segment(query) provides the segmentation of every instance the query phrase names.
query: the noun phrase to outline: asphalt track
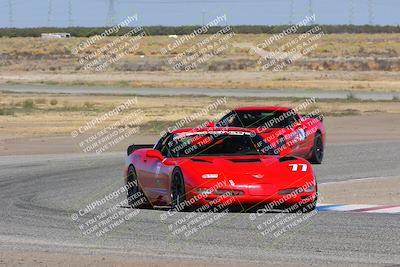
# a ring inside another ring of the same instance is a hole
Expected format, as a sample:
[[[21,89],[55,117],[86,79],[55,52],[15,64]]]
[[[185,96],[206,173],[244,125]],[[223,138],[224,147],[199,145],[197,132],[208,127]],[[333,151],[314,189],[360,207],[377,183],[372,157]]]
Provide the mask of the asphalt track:
[[[400,215],[392,214],[376,214],[345,212],[319,212],[278,236],[271,234],[260,234],[259,225],[267,221],[289,219],[290,214],[283,214],[277,219],[278,214],[232,213],[225,214],[217,213],[221,217],[188,237],[182,234],[173,235],[173,231],[189,213],[180,213],[169,216],[166,211],[156,210],[127,210],[138,213],[99,238],[92,234],[85,236],[79,228],[80,224],[86,222],[87,217],[81,217],[75,222],[70,217],[91,203],[120,188],[123,184],[124,152],[98,155],[70,154],[66,155],[46,155],[4,156],[0,158],[0,249],[9,249],[106,255],[115,254],[127,257],[143,257],[198,260],[208,262],[229,262],[282,263],[330,265],[391,266],[400,264]],[[320,183],[378,176],[394,176],[400,174],[400,142],[380,142],[380,143],[333,145],[328,146],[324,163],[314,168]],[[102,207],[91,212],[91,218],[125,198],[121,196],[108,202]]]
[[[305,90],[296,89],[292,90],[286,89],[248,89],[244,90],[236,89],[222,89],[214,88],[210,89],[204,88],[133,88],[128,88],[116,87],[118,88],[102,87],[59,86],[33,85],[17,85],[1,84],[0,91],[16,92],[23,93],[50,93],[73,94],[93,94],[116,95],[141,95],[146,96],[153,95],[176,96],[189,95],[222,97],[220,96],[231,97],[259,97],[264,98],[273,97],[290,98],[294,97],[301,98],[309,98],[314,97],[322,99],[347,99],[350,91],[327,91]],[[400,97],[399,93],[379,92],[365,92],[352,90],[351,93],[354,98],[365,100],[391,100],[395,97]]]

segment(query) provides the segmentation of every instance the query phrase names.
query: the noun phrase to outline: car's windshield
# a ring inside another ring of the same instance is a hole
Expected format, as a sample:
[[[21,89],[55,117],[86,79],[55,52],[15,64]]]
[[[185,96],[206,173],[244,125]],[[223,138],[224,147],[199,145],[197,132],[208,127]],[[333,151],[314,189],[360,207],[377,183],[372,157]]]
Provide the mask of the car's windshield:
[[[168,157],[206,156],[207,155],[233,156],[244,155],[276,155],[276,153],[271,145],[263,140],[260,136],[253,133],[246,132],[220,131],[210,131],[200,133],[199,132],[193,133],[190,132],[173,134],[165,144],[162,150],[162,154]]]
[[[279,128],[290,127],[295,121],[293,114],[288,112],[283,111],[271,110],[241,110],[239,111],[234,111],[230,113],[220,120],[217,124],[217,126],[222,127],[234,127],[251,128],[255,128],[265,126],[269,128]]]

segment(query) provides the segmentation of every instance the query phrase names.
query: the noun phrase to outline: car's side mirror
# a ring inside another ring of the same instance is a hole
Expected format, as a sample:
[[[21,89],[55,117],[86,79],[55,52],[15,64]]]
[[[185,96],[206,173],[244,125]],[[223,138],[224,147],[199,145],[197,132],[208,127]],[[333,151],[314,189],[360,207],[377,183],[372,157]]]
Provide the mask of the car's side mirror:
[[[298,128],[304,126],[301,124],[303,123],[297,122],[295,123],[294,124],[294,128]]]
[[[211,121],[207,123],[207,127],[214,128],[216,125],[214,121]]]
[[[163,157],[159,150],[147,150],[146,155],[146,157],[151,158],[155,158],[161,160],[161,161],[164,160],[164,155]]]

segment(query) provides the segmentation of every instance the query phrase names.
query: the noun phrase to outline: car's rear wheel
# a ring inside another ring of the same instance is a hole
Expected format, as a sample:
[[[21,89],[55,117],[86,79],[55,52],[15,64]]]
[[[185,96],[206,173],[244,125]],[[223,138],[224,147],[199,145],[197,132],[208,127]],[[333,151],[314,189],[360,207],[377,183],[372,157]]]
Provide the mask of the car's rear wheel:
[[[323,159],[324,153],[324,147],[322,139],[322,135],[319,132],[315,134],[314,143],[313,147],[311,151],[311,155],[309,159],[310,162],[316,164],[321,164]]]
[[[183,203],[185,200],[185,188],[183,175],[180,169],[176,168],[173,172],[172,174],[171,189],[171,202],[172,209],[176,209],[176,210],[180,211],[185,209]]]
[[[127,194],[128,205],[136,208],[140,207],[147,201],[143,192],[140,187],[139,180],[138,182],[136,171],[133,165],[130,165],[128,169],[127,176],[128,187]]]

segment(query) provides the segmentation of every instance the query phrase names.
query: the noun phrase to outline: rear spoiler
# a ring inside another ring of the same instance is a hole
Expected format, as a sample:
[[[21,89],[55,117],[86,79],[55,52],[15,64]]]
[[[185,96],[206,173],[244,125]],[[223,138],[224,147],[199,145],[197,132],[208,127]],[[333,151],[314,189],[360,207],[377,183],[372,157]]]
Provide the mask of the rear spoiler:
[[[153,148],[154,146],[154,144],[141,144],[137,145],[134,144],[130,145],[127,149],[127,154],[128,156],[133,152],[136,150],[146,148]]]
[[[323,115],[321,114],[315,114],[317,115],[309,114],[301,114],[302,118],[308,118],[317,119],[321,121],[322,123],[323,121]]]

